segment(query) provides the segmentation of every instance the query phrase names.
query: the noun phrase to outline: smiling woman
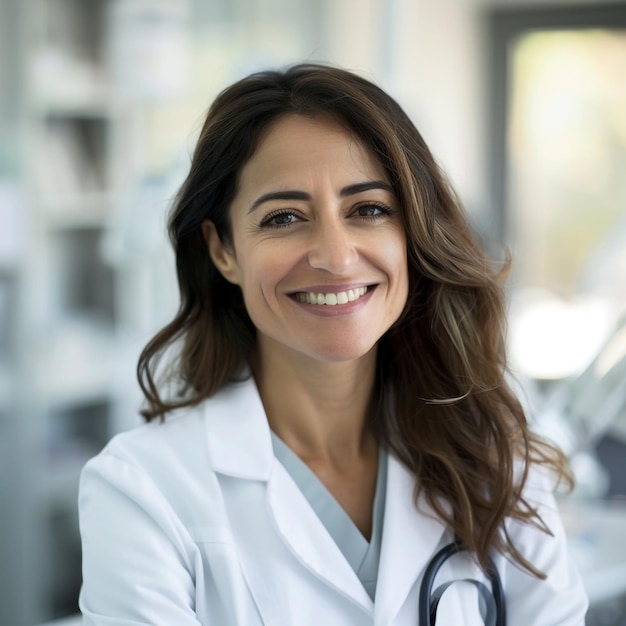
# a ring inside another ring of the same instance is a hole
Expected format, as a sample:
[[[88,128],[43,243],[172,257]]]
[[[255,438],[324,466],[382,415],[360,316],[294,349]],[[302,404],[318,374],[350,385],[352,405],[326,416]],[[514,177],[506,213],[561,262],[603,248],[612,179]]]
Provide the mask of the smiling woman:
[[[372,370],[376,356],[372,349],[400,316],[406,303],[408,288],[406,239],[397,200],[382,168],[362,144],[331,119],[291,115],[278,120],[266,133],[263,141],[242,169],[230,210],[232,241],[222,241],[212,221],[206,220],[203,226],[211,258],[223,276],[241,289],[247,313],[256,329],[257,353],[254,369],[262,374],[263,385],[273,389],[277,381],[272,380],[277,368],[268,364],[280,357],[288,368],[291,361],[307,356],[317,361],[352,362],[351,367]]]
[[[569,566],[564,533],[552,495],[553,481],[570,479],[563,454],[530,432],[521,406],[505,382],[503,269],[494,267],[471,233],[463,212],[418,131],[396,102],[371,82],[341,69],[303,64],[286,71],[253,74],[223,91],[209,110],[188,175],[171,210],[170,233],[176,253],[181,302],[176,318],[155,336],[139,357],[138,374],[146,399],[144,427],[116,437],[82,472],[80,504],[84,564],[81,606],[87,624],[261,625],[273,623],[414,626],[427,604],[430,559],[452,541],[455,558],[441,569],[446,580],[474,583],[454,586],[439,603],[442,623],[481,624],[481,613],[506,600],[509,625],[582,625],[587,602],[577,572]],[[485,592],[492,581],[495,601]]]

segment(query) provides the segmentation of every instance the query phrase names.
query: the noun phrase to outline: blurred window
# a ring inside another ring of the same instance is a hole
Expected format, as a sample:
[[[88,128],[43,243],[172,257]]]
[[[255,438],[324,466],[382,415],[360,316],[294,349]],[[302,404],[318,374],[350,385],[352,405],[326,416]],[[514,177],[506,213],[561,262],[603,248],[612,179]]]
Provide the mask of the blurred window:
[[[626,31],[597,30],[531,32],[519,38],[511,52],[511,94],[508,131],[509,173],[508,201],[512,241],[517,260],[516,280],[519,284],[543,287],[565,297],[600,287],[625,290],[626,284],[593,284],[601,276],[590,275],[589,263],[595,262],[599,274],[605,274],[601,261],[616,235],[620,237],[622,250],[626,251],[626,84]],[[621,277],[626,281],[626,267]],[[626,256],[620,263],[626,265]]]
[[[495,206],[501,207],[499,230],[513,252],[511,327],[511,358],[518,373],[536,379],[559,379],[579,372],[591,359],[623,311],[626,300],[626,5],[494,13],[494,132],[493,169]]]

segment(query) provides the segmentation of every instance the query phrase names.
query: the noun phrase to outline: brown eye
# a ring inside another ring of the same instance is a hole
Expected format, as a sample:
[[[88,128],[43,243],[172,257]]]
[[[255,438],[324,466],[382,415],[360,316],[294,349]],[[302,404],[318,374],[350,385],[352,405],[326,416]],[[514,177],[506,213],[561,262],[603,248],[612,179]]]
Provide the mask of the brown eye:
[[[358,208],[358,215],[365,217],[372,217],[376,215],[380,212],[380,207],[373,205],[366,205]]]
[[[389,216],[393,214],[393,210],[385,205],[376,203],[367,203],[357,206],[354,212],[356,216],[369,219],[374,219],[386,216]]]
[[[288,224],[292,222],[294,218],[293,214],[286,213],[280,214],[272,218],[271,222],[277,225],[283,225]]]
[[[299,220],[298,216],[293,211],[287,210],[283,210],[270,213],[263,220],[260,225],[266,228],[277,228],[289,226]]]

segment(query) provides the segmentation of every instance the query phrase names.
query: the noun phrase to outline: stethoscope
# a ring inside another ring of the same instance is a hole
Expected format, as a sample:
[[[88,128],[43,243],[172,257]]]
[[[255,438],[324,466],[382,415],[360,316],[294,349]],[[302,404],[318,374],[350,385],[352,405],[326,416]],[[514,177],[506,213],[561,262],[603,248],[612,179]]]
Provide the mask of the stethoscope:
[[[506,609],[503,589],[501,579],[493,562],[489,559],[487,576],[491,584],[491,592],[483,582],[471,578],[454,580],[442,584],[433,591],[434,582],[437,574],[444,562],[454,555],[466,549],[458,540],[445,546],[432,558],[427,567],[420,587],[418,615],[419,613],[419,626],[435,626],[438,604],[445,591],[453,584],[459,582],[466,582],[476,586],[480,594],[479,602],[482,616],[485,626],[506,626]]]

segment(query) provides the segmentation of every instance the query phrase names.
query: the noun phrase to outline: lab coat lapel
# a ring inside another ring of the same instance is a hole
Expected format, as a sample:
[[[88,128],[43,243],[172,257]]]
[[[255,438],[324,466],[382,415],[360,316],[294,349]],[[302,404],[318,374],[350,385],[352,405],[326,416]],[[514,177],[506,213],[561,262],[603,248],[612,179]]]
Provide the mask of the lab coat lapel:
[[[303,495],[284,468],[274,457],[269,425],[255,382],[251,379],[231,385],[209,400],[207,404],[207,429],[209,453],[215,470],[220,473],[240,479],[267,482],[266,497],[274,524],[282,540],[297,559],[317,576],[343,595],[350,598],[369,613],[373,613],[373,603],[353,570]],[[247,488],[229,492],[228,501],[229,509],[245,516],[245,507],[250,505]],[[265,582],[254,574],[256,568],[250,567],[251,584],[257,590],[265,586]]]
[[[390,453],[389,462],[382,545],[380,558],[375,608],[376,623],[390,624],[402,607],[417,579],[420,578],[435,550],[441,541],[445,528],[422,497],[418,502],[419,511],[415,508],[414,497],[415,477]],[[417,601],[415,614],[417,617]]]
[[[283,467],[277,461],[268,486],[268,499],[277,529],[293,554],[309,569],[317,576],[343,595],[348,597],[369,613],[373,612],[373,603],[358,577],[301,492]]]

